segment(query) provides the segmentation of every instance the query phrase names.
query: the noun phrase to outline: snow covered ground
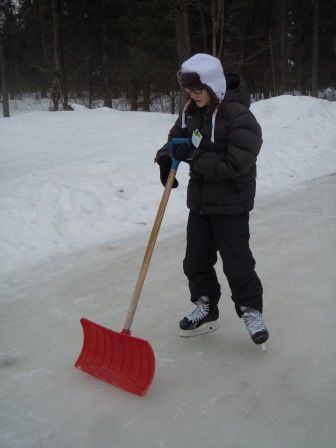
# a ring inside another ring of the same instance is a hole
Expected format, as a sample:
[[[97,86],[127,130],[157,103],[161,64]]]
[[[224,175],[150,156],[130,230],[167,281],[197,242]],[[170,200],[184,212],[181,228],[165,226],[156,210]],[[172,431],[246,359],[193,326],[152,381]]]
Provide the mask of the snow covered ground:
[[[336,290],[334,270],[335,264],[336,175],[307,183],[305,189],[286,196],[273,195],[261,201],[252,216],[252,245],[265,292],[265,315],[271,335],[266,354],[252,343],[246,330],[235,314],[225,279],[220,275],[223,291],[220,306],[220,328],[212,334],[186,339],[178,338],[178,321],[189,307],[187,287],[181,268],[185,241],[184,232],[159,242],[156,248],[133,326],[133,334],[150,341],[156,356],[157,368],[153,384],[144,399],[134,396],[72,368],[83,344],[79,317],[84,316],[117,331],[122,328],[144,249],[132,250],[133,238],[125,245],[106,246],[94,251],[87,249],[75,255],[55,257],[6,280],[2,287],[0,332],[0,448],[131,448],[331,448],[335,446],[336,388],[336,345],[334,306]]]
[[[220,273],[223,292],[220,308],[220,328],[213,334],[187,340],[178,337],[177,322],[189,307],[186,281],[181,270],[185,241],[187,169],[181,164],[178,174],[180,185],[172,194],[134,323],[133,334],[150,341],[156,354],[157,368],[154,383],[145,398],[138,398],[92,378],[72,367],[83,343],[79,319],[83,316],[119,331],[124,321],[150,230],[162,192],[157,169],[152,162],[156,149],[162,145],[175,117],[158,113],[124,112],[103,109],[91,111],[78,106],[74,112],[32,112],[0,120],[0,268],[1,272],[0,359],[0,448],[90,448],[94,446],[101,448],[265,448],[332,448],[336,443],[335,418],[335,330],[333,310],[336,288],[334,276],[335,256],[336,176],[328,176],[336,172],[335,130],[336,104],[311,98],[282,96],[254,104],[252,109],[263,127],[264,142],[258,165],[259,180],[256,206],[251,219],[252,246],[265,291],[265,315],[271,334],[266,355],[251,342],[245,328],[235,315],[225,280]]]
[[[138,232],[148,232],[152,224],[162,191],[157,168],[153,162],[156,151],[165,142],[168,131],[177,117],[160,113],[127,112],[105,109],[89,110],[74,104],[75,111],[54,113],[45,111],[27,113],[0,120],[0,272],[9,272],[37,262],[53,254],[68,254],[86,247],[109,243]],[[336,103],[305,97],[282,96],[253,104],[252,109],[262,126],[264,142],[258,165],[258,199],[275,192],[292,190],[298,187],[305,181],[336,171]],[[185,203],[188,174],[186,166],[181,165],[177,174],[181,185],[174,193],[174,200],[164,220],[169,227],[169,232],[183,228],[187,214]]]

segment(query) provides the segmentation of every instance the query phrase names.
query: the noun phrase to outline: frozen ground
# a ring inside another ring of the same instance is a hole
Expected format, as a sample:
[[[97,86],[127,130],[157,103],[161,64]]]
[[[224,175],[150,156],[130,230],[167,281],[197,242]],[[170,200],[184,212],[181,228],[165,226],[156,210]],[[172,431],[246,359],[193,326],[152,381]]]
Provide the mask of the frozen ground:
[[[177,322],[188,307],[186,283],[181,270],[185,236],[182,230],[171,238],[158,241],[133,328],[133,334],[151,341],[157,358],[157,370],[154,382],[146,397],[139,398],[98,381],[72,367],[80,351],[82,340],[79,319],[82,315],[116,330],[121,330],[148,236],[146,232],[123,243],[116,242],[70,254],[61,254],[13,275],[3,275],[0,324],[0,448],[131,448],[333,448],[336,443],[336,383],[334,298],[335,294],[335,264],[336,176],[329,176],[306,183],[305,188],[284,196],[275,194],[258,201],[251,219],[252,246],[265,290],[265,315],[271,335],[266,355],[252,343],[243,325],[235,315],[226,284],[222,277],[223,293],[220,309],[220,328],[215,333],[186,340],[178,337]],[[173,194],[169,207],[170,211],[179,196]],[[164,222],[161,233],[167,229]]]

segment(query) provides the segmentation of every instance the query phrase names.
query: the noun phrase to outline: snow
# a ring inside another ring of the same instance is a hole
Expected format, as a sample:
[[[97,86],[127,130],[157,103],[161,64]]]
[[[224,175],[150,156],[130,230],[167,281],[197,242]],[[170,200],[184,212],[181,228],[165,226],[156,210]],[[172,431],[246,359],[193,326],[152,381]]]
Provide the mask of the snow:
[[[134,396],[83,373],[72,367],[83,345],[79,319],[83,316],[117,331],[122,328],[144,251],[145,239],[141,248],[133,250],[134,236],[126,244],[126,253],[117,248],[94,251],[88,248],[78,254],[50,258],[18,275],[8,277],[2,285],[0,327],[0,446],[6,448],[93,448],[178,448],[265,448],[331,448],[336,440],[335,421],[336,397],[335,392],[335,319],[333,311],[336,291],[334,274],[336,238],[334,224],[336,217],[336,175],[307,183],[305,189],[283,196],[273,195],[260,201],[251,218],[252,247],[264,288],[265,317],[271,336],[266,353],[252,343],[230,300],[230,294],[219,263],[217,269],[222,287],[219,329],[211,334],[185,339],[178,337],[178,321],[189,308],[187,286],[182,270],[186,232],[158,242],[132,328],[133,335],[150,341],[156,355],[156,371],[153,384],[144,398]]]
[[[11,272],[56,254],[69,254],[87,247],[115,242],[132,234],[147,232],[152,224],[162,191],[158,176],[158,168],[153,162],[156,151],[166,140],[168,131],[175,120],[175,116],[160,113],[124,112],[105,108],[90,110],[74,104],[75,112],[55,112],[40,111],[16,115],[12,118],[0,120],[1,149],[0,214],[0,263],[2,272]],[[277,192],[292,191],[308,180],[336,171],[335,131],[336,103],[305,97],[281,96],[253,104],[252,110],[262,126],[264,142],[258,162],[258,198]],[[180,166],[177,176],[181,185],[174,193],[174,202],[165,216],[167,235],[184,227],[187,214],[185,202],[188,173],[185,166]]]
[[[336,180],[335,130],[336,104],[311,98],[282,96],[253,104],[252,109],[263,128],[264,143],[258,162],[258,188],[256,206],[251,218],[251,244],[265,291],[265,317],[271,336],[266,354],[251,342],[245,328],[235,314],[228,287],[218,263],[217,270],[222,287],[219,328],[215,333],[186,340],[178,337],[177,323],[189,307],[187,286],[182,269],[185,239],[187,169],[182,163],[177,174],[181,185],[172,193],[132,328],[132,334],[150,341],[156,355],[156,372],[153,384],[144,399],[134,396],[72,368],[83,342],[79,319],[83,316],[117,331],[122,328],[148,237],[162,192],[157,168],[153,163],[155,152],[164,142],[175,117],[161,113],[125,112],[104,109],[88,110],[76,105],[74,112],[35,111],[0,120],[1,187],[0,220],[1,311],[0,318],[0,446],[6,448],[92,448],[176,448],[259,448],[263,447],[286,448],[328,448],[335,445],[335,330],[333,310],[336,291],[334,275],[335,258]]]

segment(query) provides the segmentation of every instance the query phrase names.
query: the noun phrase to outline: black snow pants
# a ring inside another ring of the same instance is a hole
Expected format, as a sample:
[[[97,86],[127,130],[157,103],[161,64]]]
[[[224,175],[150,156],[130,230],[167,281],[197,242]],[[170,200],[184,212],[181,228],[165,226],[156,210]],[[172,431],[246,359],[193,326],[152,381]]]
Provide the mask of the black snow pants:
[[[217,261],[217,251],[220,255],[223,263],[223,270],[231,290],[233,300],[237,314],[241,318],[240,306],[246,306],[254,308],[262,312],[262,296],[263,290],[261,282],[255,271],[255,261],[249,246],[249,212],[233,215],[204,215],[190,210],[187,228],[187,243],[186,254],[183,264],[184,272],[188,279],[192,302],[196,301],[199,296],[209,296],[211,306],[216,306],[220,298],[221,291],[214,266]]]

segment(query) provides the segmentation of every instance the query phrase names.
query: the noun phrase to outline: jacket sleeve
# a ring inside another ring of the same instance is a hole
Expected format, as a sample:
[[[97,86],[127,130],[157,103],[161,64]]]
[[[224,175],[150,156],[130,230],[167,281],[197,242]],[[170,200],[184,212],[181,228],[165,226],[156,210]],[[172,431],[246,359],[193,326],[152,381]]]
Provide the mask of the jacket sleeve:
[[[231,117],[231,123],[228,132],[228,137],[225,151],[218,152],[212,151],[204,151],[193,163],[193,169],[200,174],[207,180],[212,181],[218,181],[237,178],[248,171],[255,163],[262,144],[262,134],[260,126],[252,113],[249,109],[244,109],[237,113]]]
[[[181,116],[179,116],[172,128],[170,130],[168,136],[168,140],[166,144],[161,148],[158,150],[155,158],[155,162],[157,162],[163,157],[171,156],[170,155],[170,151],[169,146],[170,142],[173,138],[184,137],[186,136],[186,129],[182,129],[181,118]]]

